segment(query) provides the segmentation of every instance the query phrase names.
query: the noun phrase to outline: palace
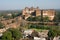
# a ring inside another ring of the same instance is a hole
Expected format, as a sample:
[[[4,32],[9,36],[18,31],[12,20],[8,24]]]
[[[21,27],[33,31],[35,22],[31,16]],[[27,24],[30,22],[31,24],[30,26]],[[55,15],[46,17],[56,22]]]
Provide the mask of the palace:
[[[26,19],[31,16],[34,16],[32,17],[37,16],[41,16],[42,15],[44,17],[48,16],[49,18],[49,20],[53,20],[55,16],[55,10],[54,9],[50,9],[42,10],[38,8],[40,7],[35,8],[31,7],[32,8],[25,7],[25,9],[23,9],[22,14],[25,18]]]

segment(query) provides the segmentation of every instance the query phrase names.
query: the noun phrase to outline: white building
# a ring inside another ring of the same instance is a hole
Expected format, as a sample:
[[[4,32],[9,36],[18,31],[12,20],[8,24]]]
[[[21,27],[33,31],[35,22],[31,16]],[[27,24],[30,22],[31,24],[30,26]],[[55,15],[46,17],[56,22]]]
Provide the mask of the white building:
[[[60,40],[60,36],[56,37],[55,36],[53,40]]]
[[[34,40],[45,40],[47,39],[43,38],[34,37]]]

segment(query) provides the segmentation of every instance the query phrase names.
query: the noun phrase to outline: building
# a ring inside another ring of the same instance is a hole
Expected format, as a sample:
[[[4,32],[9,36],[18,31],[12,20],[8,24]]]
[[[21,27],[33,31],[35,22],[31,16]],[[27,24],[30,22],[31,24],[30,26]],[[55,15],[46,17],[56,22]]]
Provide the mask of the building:
[[[47,39],[43,38],[34,37],[34,40],[45,40]]]
[[[44,17],[48,16],[49,18],[49,20],[53,20],[55,16],[55,10],[51,9],[47,10],[43,10],[43,17]]]
[[[32,8],[25,7],[27,8],[23,9],[22,14],[25,18],[26,19],[31,16],[41,16],[42,15],[44,17],[48,16],[49,18],[49,20],[53,20],[55,16],[55,10],[51,9],[43,10],[39,9],[39,7],[35,8],[31,7]]]
[[[40,32],[38,32],[40,37],[42,37],[47,38],[48,36],[48,34],[49,30],[43,30]]]
[[[32,15],[30,14],[34,12],[34,8],[33,7],[29,8],[27,6],[24,10],[23,8],[22,14],[25,18],[26,19]]]
[[[38,6],[36,9],[36,16],[40,16],[41,15],[41,11]]]
[[[53,40],[60,40],[60,36],[56,36],[58,37],[54,37]]]
[[[35,40],[47,40],[45,39],[49,36],[47,35],[49,30],[43,30],[40,32],[41,31],[38,32],[34,29],[27,29],[29,30],[25,30],[23,34],[24,34],[23,37],[23,38],[27,38],[25,37],[31,38]]]
[[[24,10],[23,8],[22,15],[24,15],[25,19],[26,19],[31,16],[40,16],[41,14],[41,9],[40,11],[39,7],[35,8],[31,7],[31,8],[26,7]]]

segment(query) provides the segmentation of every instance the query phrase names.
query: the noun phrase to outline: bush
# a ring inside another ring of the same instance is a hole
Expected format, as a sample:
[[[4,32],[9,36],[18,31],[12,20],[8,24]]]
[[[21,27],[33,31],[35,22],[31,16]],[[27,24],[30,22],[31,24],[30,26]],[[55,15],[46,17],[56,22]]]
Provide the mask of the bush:
[[[3,33],[2,40],[19,40],[22,36],[21,32],[17,29],[8,29],[7,31]]]
[[[13,40],[12,35],[10,31],[6,31],[6,33],[5,31],[2,37],[2,40]]]
[[[5,27],[3,25],[3,24],[0,22],[0,29]]]
[[[22,36],[21,32],[17,29],[10,29],[8,30],[12,33],[12,37],[16,40],[19,40]]]

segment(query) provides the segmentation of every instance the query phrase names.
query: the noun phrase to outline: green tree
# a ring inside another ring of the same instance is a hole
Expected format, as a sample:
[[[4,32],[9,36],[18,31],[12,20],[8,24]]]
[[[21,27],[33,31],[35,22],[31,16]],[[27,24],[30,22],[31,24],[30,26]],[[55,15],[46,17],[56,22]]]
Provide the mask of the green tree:
[[[15,40],[20,40],[18,39],[22,38],[22,36],[21,32],[17,29],[9,29],[10,32],[11,30],[12,36],[14,39]]]
[[[16,13],[14,14],[13,12],[12,17],[13,18],[14,18],[18,16],[22,15],[22,13]]]
[[[0,22],[0,29],[5,27],[3,25],[3,24]]]
[[[34,21],[35,19],[35,17],[32,17],[32,16],[26,19],[29,21]]]
[[[36,21],[42,21],[41,18],[41,16],[37,16],[36,19]]]
[[[48,22],[49,21],[49,17],[47,16],[43,18],[44,23],[45,22]]]
[[[7,31],[3,33],[2,40],[21,40],[19,39],[23,37],[22,36],[21,32],[17,29],[8,29]]]
[[[58,22],[60,22],[60,11],[56,11],[56,13],[53,21]]]
[[[48,38],[51,40],[53,40],[53,38],[58,34],[52,30],[49,30],[48,34]]]
[[[17,16],[14,14],[12,14],[12,18],[15,18]]]
[[[41,21],[41,16],[34,17],[30,16],[32,17],[27,18],[28,21]]]
[[[10,31],[6,31],[6,33],[5,31],[2,37],[2,40],[13,40],[12,35]]]

